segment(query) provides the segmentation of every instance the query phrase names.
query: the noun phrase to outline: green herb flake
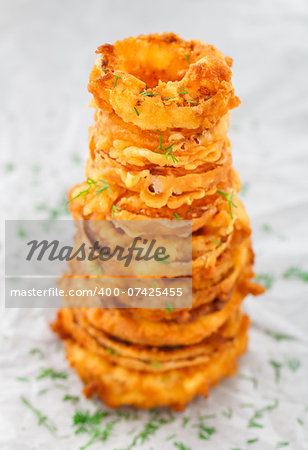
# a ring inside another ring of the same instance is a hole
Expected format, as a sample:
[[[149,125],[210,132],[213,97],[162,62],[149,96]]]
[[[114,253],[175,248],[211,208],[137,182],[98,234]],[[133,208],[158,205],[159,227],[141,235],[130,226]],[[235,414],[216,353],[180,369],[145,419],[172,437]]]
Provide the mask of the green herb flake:
[[[273,338],[278,341],[287,340],[295,340],[297,339],[293,336],[277,332],[275,332],[271,330],[265,329],[264,331],[265,333]]]
[[[192,100],[186,100],[187,103],[191,103],[196,104],[199,102]]]
[[[38,380],[49,377],[53,379],[67,379],[68,375],[66,373],[62,372],[57,372],[52,368],[44,368],[46,369],[41,369],[41,373],[38,375],[36,379]]]
[[[299,360],[295,358],[291,359],[289,359],[286,361],[288,366],[290,369],[290,370],[294,372],[297,371],[301,364]]]
[[[178,448],[180,450],[190,450],[190,447],[187,447],[184,443],[176,441],[175,443],[174,441],[174,446]]]
[[[13,171],[14,169],[14,164],[10,162],[9,162],[5,164],[4,169],[7,173],[9,173]]]
[[[32,348],[31,350],[30,348],[29,354],[32,355],[38,355],[41,360],[44,356],[44,355],[41,349],[37,348]]]
[[[174,213],[173,216],[175,219],[179,221],[180,220],[182,220],[180,216],[176,213]]]
[[[16,377],[16,380],[22,382],[29,382],[30,381],[29,378],[25,377]]]
[[[231,219],[233,219],[232,206],[236,208],[237,208],[237,206],[233,201],[234,191],[232,192],[231,197],[226,193],[220,190],[215,191],[220,195],[227,199],[229,206],[229,211]]]
[[[150,365],[155,368],[161,368],[163,364],[162,363],[162,362],[154,360],[150,362]]]
[[[136,107],[134,107],[134,111],[135,110],[137,116],[139,117],[140,114],[139,113]]]
[[[214,433],[215,433],[216,429],[215,427],[208,427],[201,423],[198,425],[199,431],[199,438],[205,440],[209,440],[211,435]]]
[[[96,196],[103,192],[107,189],[110,196],[111,193],[109,185],[107,182],[101,179],[101,180],[98,181],[96,185],[96,191],[95,196]]]
[[[268,405],[262,408],[257,411],[258,414],[262,414],[267,411],[271,411],[275,409],[279,406],[279,401],[280,400],[276,399],[273,404]]]
[[[276,383],[278,383],[280,379],[280,375],[281,369],[283,365],[282,363],[272,360],[269,361],[270,365],[274,368],[275,375],[275,379]]]
[[[146,97],[146,96],[150,97],[154,97],[156,95],[156,96],[160,94],[154,94],[146,91],[140,91],[140,94]]]
[[[187,417],[183,417],[182,424],[183,429],[188,423],[190,420],[191,419]]]
[[[257,276],[256,274],[255,281],[258,283],[260,283],[264,285],[267,290],[269,290],[272,286],[274,282],[275,279],[273,275],[267,274],[258,274]]]
[[[116,206],[113,204],[112,207],[112,218],[114,218],[115,211],[116,212],[117,212],[121,210],[121,208]]]
[[[19,227],[18,232],[18,236],[21,238],[23,238],[27,236],[27,235],[25,231],[22,227]]]
[[[131,416],[130,412],[122,410],[117,410],[116,413],[117,416],[121,418],[125,418],[123,419],[128,420],[132,417]]]
[[[119,78],[120,80],[122,77],[115,74],[113,74],[115,78],[115,81],[113,87],[117,87],[116,86]]]
[[[300,280],[304,282],[308,282],[308,271],[305,271],[298,267],[292,267],[283,273],[283,278],[288,279],[296,279]]]
[[[46,393],[47,391],[48,393],[48,389],[47,388],[40,390],[38,393],[39,397],[40,396]]]
[[[188,55],[184,55],[184,57],[190,65],[190,55],[186,54]]]
[[[180,94],[184,94],[182,95],[187,94],[188,94],[188,92],[181,86],[179,91],[177,92]]]
[[[80,424],[89,426],[96,425],[100,424],[102,420],[110,415],[109,412],[105,411],[98,410],[91,415],[89,411],[88,410],[86,411],[78,410],[74,413],[73,420],[73,426],[80,425]],[[75,430],[75,434],[78,434],[78,428],[76,432]]]
[[[301,418],[297,418],[297,420],[298,424],[303,425],[304,425],[304,423],[302,419]]]
[[[163,98],[163,100],[172,100],[177,98],[175,97],[167,97]]]
[[[285,441],[283,442],[279,442],[276,444],[276,448],[280,448],[282,447],[289,446],[289,442]]]
[[[258,388],[258,382],[256,378],[251,376],[240,374],[239,377],[246,380],[251,382],[252,383],[255,390]]]
[[[224,243],[221,241],[219,241],[215,239],[211,239],[211,241],[215,244],[216,244],[217,247],[219,247]]]
[[[166,441],[176,438],[176,436],[178,435],[174,434],[169,436],[166,438]]]
[[[74,404],[75,404],[81,399],[77,396],[75,396],[69,395],[68,394],[66,395],[62,398],[62,401],[70,401]]]
[[[252,444],[257,442],[260,440],[257,438],[253,438],[255,439],[251,439],[247,440],[247,444]]]
[[[39,426],[43,425],[46,429],[47,428],[54,436],[57,429],[57,428],[51,420],[45,415],[40,411],[33,406],[26,398],[22,396],[21,400],[25,406],[26,406],[34,413],[37,418]]]
[[[216,414],[207,414],[209,415],[204,415],[199,417],[199,420],[206,420],[213,419],[217,417]]]
[[[67,203],[69,203],[78,198],[82,196],[84,196],[84,201],[85,201],[87,196],[89,192],[92,187],[93,186],[98,182],[90,178],[87,178],[86,184],[88,185],[88,188],[84,190],[79,192],[77,195],[70,199]]]
[[[111,348],[106,348],[107,353],[111,354],[109,355],[117,356],[120,354],[115,350]]]
[[[173,311],[174,308],[167,302],[169,301],[166,301],[166,311],[170,312]]]
[[[157,148],[156,147],[155,152],[160,151],[160,154],[164,154],[168,165],[169,161],[168,159],[170,154],[174,164],[178,162],[178,160],[174,155],[173,151],[173,147],[174,143],[171,144],[165,148],[162,147],[162,136],[160,132],[159,137],[159,144]]]
[[[249,428],[264,428],[264,425],[261,424],[255,421],[257,419],[258,419],[262,418],[262,414],[256,412],[253,417],[249,420],[248,427]]]
[[[227,410],[222,412],[222,416],[223,414],[226,418],[231,419],[233,415],[233,411],[232,408],[229,407]]]

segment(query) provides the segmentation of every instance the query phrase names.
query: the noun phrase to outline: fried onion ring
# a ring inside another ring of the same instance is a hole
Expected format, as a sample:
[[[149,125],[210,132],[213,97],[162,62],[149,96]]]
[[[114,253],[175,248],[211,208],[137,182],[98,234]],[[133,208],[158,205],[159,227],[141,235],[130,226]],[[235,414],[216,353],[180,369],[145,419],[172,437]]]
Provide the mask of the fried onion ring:
[[[100,46],[96,52],[101,54],[97,59],[90,76],[89,90],[93,95],[99,109],[113,111],[126,122],[132,123],[143,129],[152,130],[156,129],[163,130],[177,128],[195,129],[199,127],[209,127],[230,110],[239,105],[240,101],[234,94],[234,90],[231,81],[231,58],[226,58],[213,46],[205,44],[200,41],[184,41],[172,33],[163,33],[126,39],[117,42],[113,45],[107,44]],[[184,56],[189,56],[188,61]]]

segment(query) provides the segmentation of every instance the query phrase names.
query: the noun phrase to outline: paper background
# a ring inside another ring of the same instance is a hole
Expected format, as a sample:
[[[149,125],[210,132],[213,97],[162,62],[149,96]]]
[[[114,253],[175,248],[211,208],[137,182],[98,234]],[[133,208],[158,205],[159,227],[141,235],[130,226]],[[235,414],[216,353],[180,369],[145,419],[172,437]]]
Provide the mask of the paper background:
[[[88,109],[87,77],[95,57],[94,50],[100,44],[142,33],[161,31],[175,31],[185,38],[202,38],[234,58],[234,86],[243,103],[232,115],[230,134],[233,146],[234,163],[244,185],[242,196],[251,218],[257,272],[274,278],[272,286],[263,297],[246,299],[245,308],[251,316],[254,324],[251,330],[249,352],[240,360],[239,375],[225,380],[212,391],[208,400],[199,398],[169,424],[161,426],[143,445],[144,449],[176,449],[174,442],[181,442],[191,449],[272,449],[287,442],[290,449],[308,449],[308,348],[307,282],[295,279],[284,279],[283,273],[293,266],[308,271],[308,153],[307,149],[308,5],[305,1],[179,1],[76,1],[2,0],[0,4],[1,43],[0,174],[2,219],[26,219],[60,217],[64,210],[65,194],[73,184],[83,179],[83,168],[87,152],[87,127],[92,121],[92,111]],[[38,310],[9,310],[1,312],[0,335],[0,450],[60,449],[77,449],[87,442],[91,436],[73,433],[72,418],[76,410],[96,410],[98,405],[81,398],[76,405],[61,400],[65,394],[80,395],[81,382],[67,366],[61,344],[47,327],[55,312]],[[121,419],[107,441],[93,444],[92,449],[126,449],[148,420],[148,413],[139,412],[139,419]],[[59,435],[69,435],[64,439],[55,438],[20,400],[24,397],[56,423]],[[203,421],[205,425],[216,429],[208,441],[198,438],[198,415],[216,414],[216,418]],[[280,401],[278,407],[265,413],[258,421],[264,428],[247,427],[255,410],[274,404],[276,398]],[[36,379],[42,367],[68,372],[67,380]],[[296,341],[276,340],[263,330],[293,335]],[[282,364],[280,381],[276,383],[270,359]],[[28,354],[32,348],[39,348],[45,357]],[[257,388],[242,375],[257,378]],[[229,407],[233,410],[231,419],[224,415]],[[2,233],[1,258],[3,263],[4,239]],[[18,381],[15,377],[27,377],[30,381]],[[290,359],[299,368],[290,369]],[[246,442],[254,437],[260,440],[250,444]],[[183,417],[191,419],[184,428]],[[253,407],[242,407],[242,403],[252,403]],[[45,387],[47,392],[38,394]]]

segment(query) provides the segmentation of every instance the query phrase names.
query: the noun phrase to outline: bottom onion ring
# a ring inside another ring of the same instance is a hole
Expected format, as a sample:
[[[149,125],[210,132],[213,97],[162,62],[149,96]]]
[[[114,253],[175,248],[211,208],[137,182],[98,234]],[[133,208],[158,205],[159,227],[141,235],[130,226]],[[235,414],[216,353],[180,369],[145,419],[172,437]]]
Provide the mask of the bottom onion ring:
[[[70,364],[74,368],[85,384],[84,393],[88,398],[95,394],[110,407],[120,407],[126,405],[144,409],[162,406],[168,406],[175,410],[182,410],[188,402],[198,395],[208,396],[209,388],[217,384],[221,378],[235,374],[237,369],[236,360],[246,349],[247,343],[247,329],[249,325],[248,317],[244,316],[237,336],[225,347],[206,363],[193,366],[170,370],[163,373],[157,373],[133,370],[123,367],[111,362],[95,353],[84,348],[69,338],[66,343],[67,358]]]

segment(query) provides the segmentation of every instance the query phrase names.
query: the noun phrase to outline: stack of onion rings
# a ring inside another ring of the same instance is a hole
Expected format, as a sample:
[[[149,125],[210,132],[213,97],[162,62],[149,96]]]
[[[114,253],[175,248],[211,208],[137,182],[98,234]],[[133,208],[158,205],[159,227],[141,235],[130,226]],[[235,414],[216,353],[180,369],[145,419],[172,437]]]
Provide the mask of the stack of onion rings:
[[[89,158],[86,165],[86,181],[74,187],[69,193],[71,213],[74,219],[80,220],[75,240],[77,246],[90,236],[84,221],[101,220],[183,219],[192,221],[192,307],[171,310],[134,308],[88,308],[85,299],[74,299],[74,310],[67,301],[52,327],[67,344],[67,358],[86,385],[84,390],[86,397],[95,394],[112,407],[131,405],[141,408],[165,406],[180,410],[198,394],[208,396],[208,390],[222,378],[236,372],[236,358],[246,350],[249,319],[239,310],[246,294],[259,294],[264,290],[253,281],[253,253],[251,245],[249,220],[243,205],[237,195],[241,185],[232,165],[231,146],[228,137],[229,111],[240,103],[231,83],[231,60],[215,48],[200,41],[185,41],[170,32],[126,39],[113,45],[105,44],[97,49],[98,57],[90,75],[89,90],[93,95],[91,104],[95,109],[95,123],[89,130]],[[90,261],[81,269],[77,260],[71,260],[66,277],[61,280],[61,287],[68,292],[74,277],[74,287],[83,287],[86,277],[88,290],[97,280],[87,276],[95,269]],[[101,179],[108,187],[98,195],[94,185]]]

